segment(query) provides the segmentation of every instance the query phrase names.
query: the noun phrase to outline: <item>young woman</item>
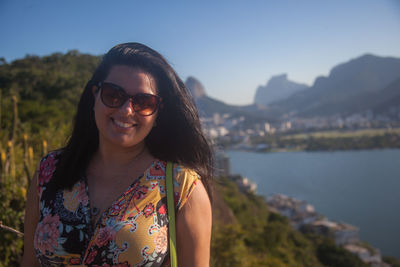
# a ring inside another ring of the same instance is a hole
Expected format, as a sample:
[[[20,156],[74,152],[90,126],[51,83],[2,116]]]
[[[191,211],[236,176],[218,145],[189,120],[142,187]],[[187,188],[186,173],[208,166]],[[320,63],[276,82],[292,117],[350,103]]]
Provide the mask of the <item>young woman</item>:
[[[212,152],[202,132],[196,108],[188,91],[184,84],[164,58],[158,53],[147,46],[137,43],[127,43],[115,46],[105,55],[85,88],[80,100],[71,138],[64,148],[50,153],[41,160],[36,176],[29,191],[25,219],[25,237],[23,266],[58,266],[77,265],[100,266],[169,266],[168,224],[165,179],[166,162],[173,162],[174,193],[176,210],[176,229],[178,266],[208,266],[210,255],[211,223],[210,184],[212,176]]]

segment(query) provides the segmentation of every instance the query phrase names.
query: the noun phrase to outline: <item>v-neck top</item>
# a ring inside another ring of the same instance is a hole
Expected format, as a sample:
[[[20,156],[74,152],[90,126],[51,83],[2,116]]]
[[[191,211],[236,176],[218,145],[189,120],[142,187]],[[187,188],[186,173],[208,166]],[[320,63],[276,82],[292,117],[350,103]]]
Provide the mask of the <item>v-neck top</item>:
[[[56,167],[57,159],[57,152],[51,152],[41,160],[38,175],[38,188],[40,216],[34,237],[34,244],[35,252],[41,266],[68,266],[72,265],[85,266],[169,266],[168,215],[165,180],[166,162],[159,160],[155,160],[150,167],[123,192],[102,214],[94,226],[92,225],[87,180],[84,176],[73,186],[71,190],[66,189],[54,190],[50,182]],[[197,172],[174,163],[173,168],[174,200],[177,212],[182,208],[197,184],[199,177]]]

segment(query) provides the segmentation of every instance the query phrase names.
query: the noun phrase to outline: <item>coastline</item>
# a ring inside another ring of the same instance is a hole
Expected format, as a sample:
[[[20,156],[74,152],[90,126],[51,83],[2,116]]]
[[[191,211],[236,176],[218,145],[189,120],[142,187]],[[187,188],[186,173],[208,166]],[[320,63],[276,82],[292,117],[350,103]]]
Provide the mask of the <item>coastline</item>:
[[[380,250],[371,246],[367,243],[360,240],[359,235],[359,228],[344,222],[339,222],[331,220],[316,211],[313,205],[309,204],[305,201],[300,200],[281,194],[275,194],[266,198],[268,206],[272,212],[276,212],[288,218],[293,227],[303,233],[311,233],[333,238],[336,244],[337,245],[358,256],[362,261],[375,267],[382,266],[390,266],[382,261],[382,256]]]
[[[259,152],[316,151],[337,151],[360,150],[393,149],[400,149],[400,128],[390,129],[363,130],[343,132],[337,131],[302,133],[287,133],[248,137],[237,143],[223,142],[225,149],[232,150],[239,150]]]
[[[370,151],[340,151],[333,153],[318,152],[308,153],[302,152],[290,153],[255,153],[251,151],[244,152],[228,150],[234,173],[239,173],[249,178],[257,183],[259,194],[266,197],[274,193],[281,193],[316,204],[316,209],[328,217],[336,221],[344,221],[361,228],[360,235],[362,240],[367,240],[383,251],[383,255],[399,256],[396,250],[398,239],[394,239],[400,217],[389,211],[394,210],[399,199],[395,189],[399,179],[389,174],[398,173],[398,149],[385,149]],[[368,168],[364,170],[355,167],[360,164]],[[382,250],[382,241],[387,236],[383,243],[386,248]],[[338,200],[337,195],[341,196]]]

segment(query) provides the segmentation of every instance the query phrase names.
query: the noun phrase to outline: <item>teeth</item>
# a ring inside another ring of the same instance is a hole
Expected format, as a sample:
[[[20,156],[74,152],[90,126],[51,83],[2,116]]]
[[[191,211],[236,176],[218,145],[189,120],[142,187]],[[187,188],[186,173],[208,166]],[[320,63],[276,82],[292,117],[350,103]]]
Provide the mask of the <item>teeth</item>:
[[[133,127],[134,125],[130,123],[125,123],[114,119],[114,123],[119,126],[122,127],[126,128]]]

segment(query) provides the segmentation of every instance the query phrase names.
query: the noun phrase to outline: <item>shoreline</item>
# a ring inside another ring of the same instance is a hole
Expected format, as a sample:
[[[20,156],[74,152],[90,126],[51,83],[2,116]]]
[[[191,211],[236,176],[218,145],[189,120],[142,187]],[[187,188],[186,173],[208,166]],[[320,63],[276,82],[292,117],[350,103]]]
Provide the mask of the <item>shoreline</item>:
[[[302,133],[284,133],[261,136],[248,136],[237,143],[232,143],[230,139],[225,140],[221,139],[221,143],[227,149],[232,149],[247,150],[259,152],[275,152],[298,151],[336,151],[359,150],[392,149],[400,149],[400,128],[389,130],[364,130],[345,132],[330,131],[324,132]]]
[[[356,255],[364,262],[373,266],[389,266],[382,261],[382,256],[379,248],[375,248],[365,241],[360,240],[359,235],[359,229],[357,226],[351,225],[345,222],[340,222],[328,219],[325,215],[318,213],[315,209],[313,205],[303,200],[299,200],[295,198],[282,194],[274,194],[265,198],[269,209],[273,212],[276,212],[288,218],[292,226],[297,230],[303,233],[312,233],[333,238],[336,244],[337,245]]]
[[[228,151],[233,151],[246,152],[263,154],[272,153],[277,153],[298,152],[311,152],[309,153],[318,152],[361,152],[365,151],[366,152],[370,151],[391,150],[400,150],[400,148],[398,147],[388,147],[380,148],[360,149],[346,149],[326,150],[314,150],[294,149],[282,149],[266,150],[262,150],[262,151],[252,148],[254,149],[246,149],[230,147],[226,147],[225,150]]]
[[[397,184],[397,178],[392,174],[399,170],[398,166],[392,159],[397,157],[399,149],[381,149],[377,150],[358,151],[339,151],[335,153],[281,153],[269,154],[252,151],[232,150],[227,151],[233,167],[232,173],[239,173],[257,183],[258,187],[258,194],[267,197],[274,193],[281,193],[317,204],[317,208],[321,213],[334,220],[348,222],[361,228],[361,239],[370,241],[376,247],[382,247],[385,255],[399,256],[394,247],[398,243],[389,232],[397,231],[396,223],[399,218],[391,211],[395,206],[398,196],[391,199],[390,203],[385,202],[385,193],[394,196],[395,188],[388,184]],[[384,225],[387,230],[381,231],[381,235],[385,236],[389,234],[387,242],[382,243],[381,238],[376,239],[374,233]],[[372,221],[364,207],[370,206],[370,212],[377,213],[377,217],[372,216]],[[364,171],[360,169],[358,164],[365,164],[369,168]],[[382,201],[377,202],[370,198],[371,194]],[[386,175],[377,177],[384,171]],[[337,194],[341,195],[341,199],[337,199]],[[382,224],[384,220],[390,220],[386,223]],[[382,190],[376,191],[378,187]],[[351,178],[346,178],[348,174]],[[350,206],[348,201],[352,201]]]

